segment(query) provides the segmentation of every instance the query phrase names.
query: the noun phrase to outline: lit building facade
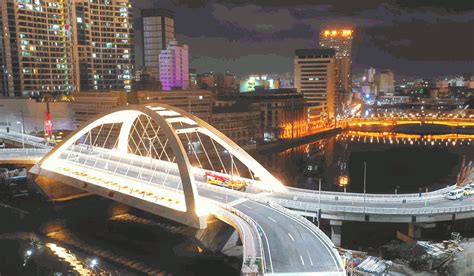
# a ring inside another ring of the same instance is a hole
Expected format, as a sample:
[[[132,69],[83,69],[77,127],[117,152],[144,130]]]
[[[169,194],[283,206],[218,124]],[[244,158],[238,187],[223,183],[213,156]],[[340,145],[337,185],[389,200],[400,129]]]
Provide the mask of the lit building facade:
[[[239,90],[241,92],[249,92],[259,90],[277,89],[280,88],[279,85],[279,79],[274,79],[272,76],[264,74],[254,74],[240,81]]]
[[[250,93],[229,93],[220,95],[216,102],[220,106],[231,106],[228,108],[233,108],[232,105],[239,106],[242,111],[246,107],[250,107],[251,110],[260,112],[261,128],[261,134],[258,140],[269,142],[284,139],[290,139],[302,137],[308,134],[308,127],[306,119],[306,112],[305,99],[301,93],[297,93],[295,89],[277,89],[273,90],[261,90]]]
[[[336,72],[337,76],[336,83],[336,90],[346,94],[352,92],[352,48],[353,30],[349,29],[325,29],[320,32],[319,41],[319,46],[322,48],[330,48],[336,51],[335,58],[336,56]]]
[[[388,70],[385,70],[375,75],[375,84],[377,88],[378,92],[377,94],[381,94],[389,96],[393,96],[395,91],[394,84],[394,75],[392,71]]]
[[[174,14],[172,11],[163,9],[149,9],[145,10],[142,10],[143,38],[143,59],[145,69],[155,81],[160,80],[159,73],[159,57],[161,50],[166,49],[169,43],[175,39],[174,28]]]
[[[1,96],[38,96],[45,93],[67,94],[73,90],[74,78],[71,52],[67,50],[71,47],[71,31],[69,23],[71,20],[70,7],[68,3],[61,0],[42,1],[22,0],[2,0],[0,4],[0,27],[2,34],[0,49],[1,55],[0,66]]]
[[[161,103],[170,105],[187,111],[208,122],[210,121],[212,102],[212,92],[205,90],[188,90],[184,91],[182,90],[162,91],[141,90],[128,93],[128,102],[131,104],[138,104],[140,105],[152,103]]]
[[[104,91],[121,90],[130,91],[132,80],[134,77],[134,47],[133,28],[132,24],[133,18],[131,0],[76,0],[72,9],[73,18],[72,23],[74,42],[75,47],[73,47],[76,62],[74,62],[79,81],[76,90],[81,91]]]
[[[299,49],[295,51],[294,66],[294,84],[298,92],[303,94],[308,106],[308,119],[310,124],[315,123],[316,118],[320,118],[323,113],[328,119],[335,116],[336,108],[336,61],[334,49]]]
[[[160,79],[162,86],[163,90],[180,89],[187,89],[189,86],[189,69],[188,46],[185,44],[179,44],[174,40],[168,44],[168,46],[165,50],[161,50],[159,57],[159,61]]]
[[[247,150],[256,148],[257,142],[262,135],[261,130],[261,124],[260,111],[256,110],[250,110],[248,106],[244,107],[240,106],[229,106],[227,107],[214,107],[211,117],[210,123],[220,131],[230,138],[240,146]]]
[[[115,90],[119,89],[130,90],[133,71],[133,42],[132,9],[130,0],[83,0],[69,1],[55,0],[47,1],[19,0],[7,0],[0,3],[2,38],[0,67],[2,96],[39,96],[49,93],[55,96],[83,90]]]

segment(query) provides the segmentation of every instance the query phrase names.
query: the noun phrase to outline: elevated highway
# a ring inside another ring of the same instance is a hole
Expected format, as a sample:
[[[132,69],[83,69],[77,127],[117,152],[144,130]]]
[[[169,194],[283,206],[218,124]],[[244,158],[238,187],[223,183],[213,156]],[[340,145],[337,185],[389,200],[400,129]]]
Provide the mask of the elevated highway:
[[[27,134],[24,134],[13,131],[8,131],[4,129],[0,129],[0,143],[4,143],[19,147],[36,148],[50,148],[45,142],[43,138]]]

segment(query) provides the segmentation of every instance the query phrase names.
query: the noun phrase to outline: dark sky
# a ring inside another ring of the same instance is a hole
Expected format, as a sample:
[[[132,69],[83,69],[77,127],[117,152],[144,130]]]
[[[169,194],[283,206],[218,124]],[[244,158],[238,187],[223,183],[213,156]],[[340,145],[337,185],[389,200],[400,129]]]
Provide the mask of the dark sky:
[[[349,25],[355,27],[355,37],[353,42],[354,68],[356,72],[366,67],[389,68],[393,70],[399,75],[409,75],[425,77],[460,74],[467,72],[474,72],[474,0],[400,0],[386,1],[364,0],[219,0],[214,1],[196,0],[133,0],[135,8],[135,28],[140,31],[140,9],[153,8],[166,8],[175,11],[175,31],[178,41],[189,45],[190,55],[190,67],[195,68],[200,72],[229,70],[240,75],[256,72],[278,73],[293,72],[293,56],[295,48],[309,48],[317,46],[320,27],[327,24],[334,25]],[[142,63],[141,49],[137,49],[136,57],[138,65]],[[141,43],[141,35],[138,31],[136,36],[137,44]]]

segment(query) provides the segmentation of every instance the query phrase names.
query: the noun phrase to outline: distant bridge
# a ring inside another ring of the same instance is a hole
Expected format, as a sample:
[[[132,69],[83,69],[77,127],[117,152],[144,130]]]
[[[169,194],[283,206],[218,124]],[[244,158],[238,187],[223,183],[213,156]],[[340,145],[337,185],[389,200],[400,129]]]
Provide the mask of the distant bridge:
[[[443,125],[447,126],[460,127],[464,126],[466,127],[470,127],[474,126],[474,118],[458,117],[460,118],[446,117],[448,118],[440,117],[431,117],[425,116],[427,117],[379,117],[357,118],[349,118],[344,120],[344,123],[348,126],[380,125],[387,126],[414,124]]]

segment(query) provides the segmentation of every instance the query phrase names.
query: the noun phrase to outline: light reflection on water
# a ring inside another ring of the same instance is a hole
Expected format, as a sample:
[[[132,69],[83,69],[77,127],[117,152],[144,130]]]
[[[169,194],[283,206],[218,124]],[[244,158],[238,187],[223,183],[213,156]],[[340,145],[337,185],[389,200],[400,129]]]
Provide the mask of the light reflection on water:
[[[73,270],[81,275],[89,275],[94,273],[93,269],[88,267],[85,263],[77,258],[74,254],[70,253],[68,250],[53,243],[47,243],[46,246],[47,247],[60,259],[68,263]]]
[[[363,163],[367,162],[367,192],[371,193],[418,192],[420,188],[424,191],[440,188],[454,183],[463,158],[467,161],[474,159],[473,145],[474,141],[474,135],[463,134],[419,135],[383,132],[370,132],[346,131],[336,136],[312,142],[282,151],[262,154],[257,154],[256,158],[278,178],[288,185],[310,189],[318,189],[318,179],[322,178],[323,190],[331,190],[353,192],[363,192]]]

